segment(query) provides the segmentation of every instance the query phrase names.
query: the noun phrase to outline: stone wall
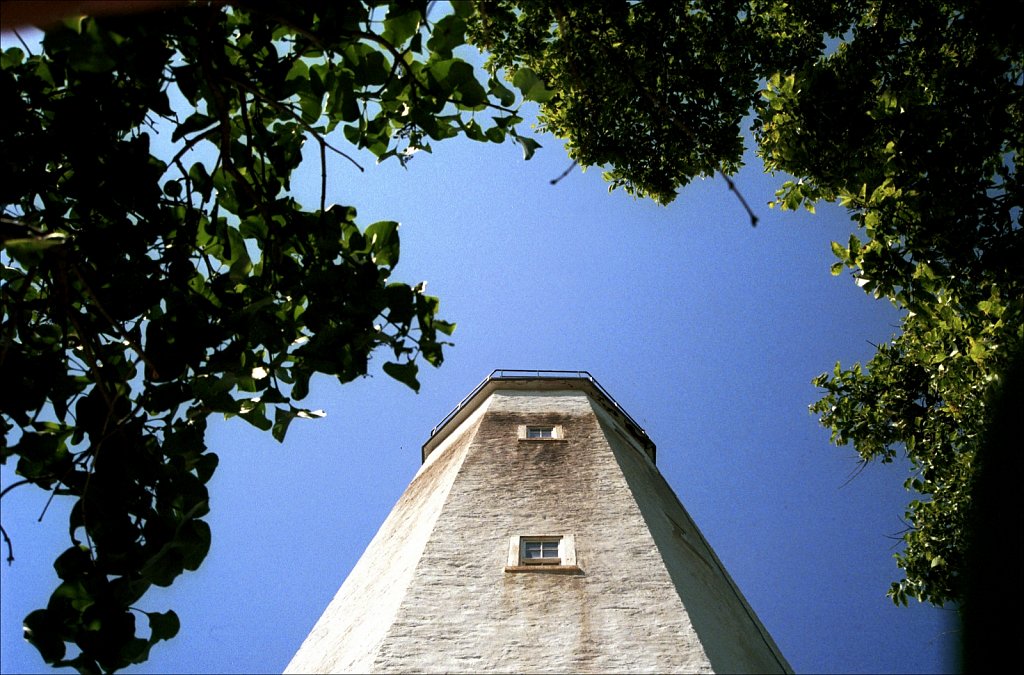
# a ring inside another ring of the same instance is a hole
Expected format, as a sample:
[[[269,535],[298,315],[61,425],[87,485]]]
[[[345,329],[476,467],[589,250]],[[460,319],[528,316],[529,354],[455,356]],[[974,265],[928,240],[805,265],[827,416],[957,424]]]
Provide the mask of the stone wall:
[[[420,469],[333,599],[287,667],[284,673],[370,672],[381,644],[390,629],[419,563],[421,555],[469,448],[477,424],[486,409],[483,405],[459,432],[452,434],[442,447]]]
[[[586,391],[497,391],[493,392],[431,455],[286,671],[469,672],[777,672],[789,669],[650,459],[631,440],[627,432]],[[512,535],[574,535],[579,572],[564,574],[541,571],[509,572],[505,570]],[[521,425],[562,425],[564,440],[520,440],[516,430]]]

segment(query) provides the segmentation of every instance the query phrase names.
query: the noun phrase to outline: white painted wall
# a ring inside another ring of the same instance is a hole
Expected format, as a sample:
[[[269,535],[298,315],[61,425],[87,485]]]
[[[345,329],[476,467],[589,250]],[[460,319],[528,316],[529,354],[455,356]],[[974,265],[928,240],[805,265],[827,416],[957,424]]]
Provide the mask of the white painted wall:
[[[781,672],[789,669],[656,468],[603,405],[596,391],[526,391],[495,390],[435,449],[285,672]],[[505,571],[510,536],[573,533],[580,574]],[[565,440],[525,441],[517,437],[520,424],[562,424]]]

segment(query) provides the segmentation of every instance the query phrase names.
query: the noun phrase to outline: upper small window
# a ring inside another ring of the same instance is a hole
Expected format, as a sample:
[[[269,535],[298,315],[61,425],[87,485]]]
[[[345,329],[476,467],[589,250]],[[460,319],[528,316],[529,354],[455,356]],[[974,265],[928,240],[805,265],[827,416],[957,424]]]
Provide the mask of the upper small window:
[[[555,431],[553,426],[528,426],[526,430],[526,437],[530,439],[548,439],[555,438]]]
[[[534,425],[518,425],[518,437],[520,440],[543,441],[558,441],[565,439],[562,425],[558,424],[540,424]]]

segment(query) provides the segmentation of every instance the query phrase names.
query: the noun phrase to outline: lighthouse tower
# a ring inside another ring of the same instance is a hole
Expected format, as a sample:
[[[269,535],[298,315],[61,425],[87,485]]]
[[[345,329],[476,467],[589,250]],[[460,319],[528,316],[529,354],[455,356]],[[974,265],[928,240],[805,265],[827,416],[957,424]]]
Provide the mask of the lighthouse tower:
[[[494,371],[435,428],[422,448],[423,465],[286,669],[286,673],[346,672],[792,672],[788,664],[655,465],[655,447],[644,431],[586,371]]]

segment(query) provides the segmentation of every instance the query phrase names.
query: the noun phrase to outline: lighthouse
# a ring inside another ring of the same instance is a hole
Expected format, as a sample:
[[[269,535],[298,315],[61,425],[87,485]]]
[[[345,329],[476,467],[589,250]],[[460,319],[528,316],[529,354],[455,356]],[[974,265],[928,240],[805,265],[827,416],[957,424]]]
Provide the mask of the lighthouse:
[[[787,662],[659,470],[654,442],[588,372],[495,370],[432,430],[422,449],[422,466],[286,669],[285,673],[370,672],[792,672]]]

